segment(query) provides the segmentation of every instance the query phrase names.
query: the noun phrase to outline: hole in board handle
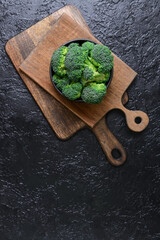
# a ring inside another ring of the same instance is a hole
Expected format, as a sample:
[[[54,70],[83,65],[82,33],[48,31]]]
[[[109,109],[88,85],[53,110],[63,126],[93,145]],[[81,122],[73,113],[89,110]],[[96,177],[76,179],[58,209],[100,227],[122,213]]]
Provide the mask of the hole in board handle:
[[[142,120],[141,117],[136,117],[135,120],[136,123],[139,124],[140,124]]]
[[[115,148],[111,151],[112,156],[114,159],[119,160],[121,159],[122,155],[119,149]]]

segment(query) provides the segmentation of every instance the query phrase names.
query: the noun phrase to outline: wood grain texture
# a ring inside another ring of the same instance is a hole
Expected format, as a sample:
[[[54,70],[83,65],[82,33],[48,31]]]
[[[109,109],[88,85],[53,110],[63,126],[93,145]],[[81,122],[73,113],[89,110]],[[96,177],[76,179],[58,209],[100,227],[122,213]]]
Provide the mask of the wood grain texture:
[[[105,118],[102,118],[101,121],[99,121],[93,129],[93,131],[95,135],[99,141],[103,150],[107,157],[110,163],[116,166],[123,165],[126,160],[126,153],[123,147],[117,140],[114,136],[109,130],[106,124]],[[113,150],[118,150],[120,156],[116,159],[113,154]]]
[[[71,17],[79,24],[91,33],[91,32],[83,18],[80,13],[78,9],[70,5],[60,9],[41,21],[32,26],[28,29],[9,40],[6,45],[6,51],[19,74],[43,113],[50,125],[60,139],[67,139],[71,137],[76,131],[82,128],[86,127],[85,123],[82,121],[70,111],[49,94],[27,76],[23,73],[19,71],[19,67],[21,64],[28,56],[50,29],[51,29],[58,19],[63,13],[67,13]],[[108,146],[110,142],[114,141],[114,147],[118,149],[121,153],[124,150],[122,146],[119,149],[119,144],[117,140],[110,132],[106,124],[105,126],[108,136],[102,136],[98,134],[103,126],[102,124],[97,124],[94,128],[90,129],[93,131],[95,129],[97,137],[101,145],[102,141]],[[110,153],[112,149],[106,148],[103,147],[104,152],[107,156],[109,160],[110,157]],[[128,100],[128,96],[126,92],[122,99],[124,105]],[[118,161],[119,164],[116,163],[116,165],[121,165],[123,161]],[[113,164],[112,156],[110,162]],[[104,123],[103,117],[99,123],[102,121]]]
[[[83,28],[67,14],[63,14],[52,29],[48,32],[44,38],[21,65],[20,69],[25,73],[49,93],[80,118],[89,126],[92,127],[109,111],[115,108],[118,108],[125,112],[126,117],[128,126],[131,130],[136,131],[142,131],[148,124],[148,118],[146,114],[142,112],[138,111],[130,111],[125,109],[121,102],[122,96],[137,74],[128,66],[114,54],[114,69],[113,78],[111,83],[103,100],[100,104],[95,104],[77,103],[69,100],[64,97],[57,92],[52,83],[50,79],[49,68],[52,54],[57,48],[66,42],[70,40],[81,38],[91,39],[99,43],[99,41],[91,34]],[[135,117],[139,117],[143,120],[138,124],[135,123]]]
[[[64,140],[69,138],[78,130],[82,128],[86,127],[85,123],[77,117],[70,111],[49,94],[42,88],[23,73],[19,71],[19,67],[21,64],[46,34],[54,25],[58,19],[63,13],[67,13],[71,17],[79,24],[91,33],[91,32],[83,18],[80,13],[78,9],[70,5],[60,9],[41,21],[32,26],[28,29],[9,40],[6,45],[6,51],[25,84],[35,100],[52,128],[56,134],[59,138]],[[112,134],[112,139],[110,139],[111,134],[102,138],[106,145],[109,145],[109,142],[114,141],[117,149],[119,148],[119,144],[116,138]],[[102,126],[98,123],[92,130],[97,129],[97,137]],[[128,96],[126,91],[122,99],[124,105],[128,100]],[[104,152],[109,158],[111,149],[106,148]],[[110,131],[106,125],[107,132],[110,133]],[[98,138],[98,140],[101,139],[101,134]],[[122,147],[119,151],[123,151]],[[119,166],[121,163],[119,160]],[[112,161],[112,157],[110,161]],[[114,164],[114,162],[111,163]]]
[[[23,32],[12,38],[7,42],[5,47],[6,51],[17,71],[23,80],[23,81],[43,113],[52,128],[56,134],[59,138],[64,140],[70,138],[74,134],[80,129],[85,127],[85,123],[82,121],[75,115],[44,90],[40,86],[34,82],[27,76],[18,69],[21,64],[28,56],[46,34],[53,26],[61,15],[64,13],[68,14],[78,22],[81,26],[87,28],[89,32],[90,30],[83,18],[78,9],[70,5],[62,8],[40,21]],[[67,119],[67,122],[63,123],[63,118]],[[65,127],[67,123],[67,128]]]

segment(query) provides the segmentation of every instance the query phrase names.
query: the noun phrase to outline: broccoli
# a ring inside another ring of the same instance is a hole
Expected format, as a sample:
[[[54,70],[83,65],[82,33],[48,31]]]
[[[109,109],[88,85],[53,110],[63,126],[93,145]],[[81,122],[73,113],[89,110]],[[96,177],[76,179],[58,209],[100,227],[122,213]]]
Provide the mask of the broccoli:
[[[61,91],[63,90],[63,86],[64,88],[68,83],[69,85],[69,81],[67,77],[60,78],[59,76],[55,74],[54,76],[53,74],[52,80],[55,84],[57,88]]]
[[[92,50],[91,51],[91,55],[90,59],[93,64],[98,68],[98,72],[106,74],[104,73],[106,73],[110,71],[113,67],[113,55],[112,57],[111,52],[107,46],[96,44]]]
[[[74,82],[78,82],[81,78],[82,74],[82,69],[74,69],[76,70],[71,70],[69,71],[68,69],[67,74],[69,79]]]
[[[65,86],[63,88],[62,92],[68,99],[73,100],[80,98],[82,89],[82,83],[81,85],[78,81],[77,83],[72,83]]]
[[[55,73],[61,77],[65,76],[66,75],[66,71],[64,61],[65,63],[65,57],[67,53],[68,49],[67,47],[63,46],[61,46],[61,47],[54,51],[53,55],[52,56],[51,62],[52,68]]]
[[[82,70],[84,66],[84,62],[87,57],[88,54],[86,50],[81,47],[80,47],[76,45],[69,49],[68,50],[68,51],[65,58],[65,67],[67,70],[67,74],[70,80],[76,82],[80,80],[82,74]]]
[[[98,74],[98,73],[96,68],[89,59],[86,59],[84,66],[85,66],[84,70],[83,71],[83,75],[86,80],[90,80],[93,79],[94,76]]]
[[[85,63],[86,68],[85,66],[83,73],[82,80],[81,79],[83,86],[84,86],[90,82],[104,83],[108,81],[110,76],[110,73],[109,72],[105,73],[107,74],[99,73],[94,65],[88,60],[86,60],[85,62],[86,64]]]
[[[52,78],[52,80],[60,91],[70,100],[74,100],[80,98],[85,102],[95,104],[101,102],[106,92],[107,88],[105,84],[109,80],[110,76],[110,72],[113,67],[113,57],[110,50],[105,46],[97,44],[88,41],[80,45],[77,43],[70,43],[68,47],[62,46],[54,52],[52,57],[51,62],[52,67],[55,74]]]
[[[106,84],[100,83],[102,84],[94,83],[90,83],[88,86],[84,87],[84,89],[82,91],[81,97],[84,102],[91,104],[99,104],[102,100],[104,96],[106,93],[106,89],[107,89],[105,85]]]
[[[68,47],[68,49],[73,48],[71,47],[79,46],[79,44],[77,43],[70,43]]]
[[[102,83],[106,83],[109,79],[110,77],[110,72],[107,72],[105,75],[105,81]]]
[[[82,44],[82,48],[86,49],[88,53],[88,55],[90,55],[90,51],[93,49],[95,44],[91,42],[87,41],[88,42],[85,42]]]
[[[81,47],[75,46],[71,48],[69,48],[65,58],[65,66],[67,70],[68,71],[77,69],[81,69],[83,66],[84,62],[87,57],[87,55],[83,48]]]

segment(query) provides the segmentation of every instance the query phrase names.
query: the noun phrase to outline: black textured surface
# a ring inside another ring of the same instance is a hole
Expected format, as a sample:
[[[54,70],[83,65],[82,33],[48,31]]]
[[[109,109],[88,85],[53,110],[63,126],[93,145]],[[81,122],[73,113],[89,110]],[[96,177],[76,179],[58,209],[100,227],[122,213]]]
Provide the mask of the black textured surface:
[[[160,91],[159,86],[160,69],[158,67],[160,26],[159,17],[160,1],[156,0],[92,0],[88,1],[84,0],[53,1],[47,0],[16,0],[0,0],[0,126],[0,212],[0,240],[7,240],[131,240],[160,240],[160,134],[159,121],[160,117],[159,98]],[[107,45],[124,61],[140,74],[128,90],[129,98],[128,108],[144,110],[149,116],[150,122],[148,127],[144,132],[136,134],[130,131],[126,126],[124,117],[119,111],[114,111],[109,114],[107,119],[110,128],[122,143],[128,154],[128,159],[124,166],[117,168],[110,165],[107,160],[93,134],[87,129],[79,132],[68,141],[61,141],[57,139],[9,60],[4,51],[4,47],[7,40],[66,4],[72,4],[78,7],[96,37],[103,43]]]

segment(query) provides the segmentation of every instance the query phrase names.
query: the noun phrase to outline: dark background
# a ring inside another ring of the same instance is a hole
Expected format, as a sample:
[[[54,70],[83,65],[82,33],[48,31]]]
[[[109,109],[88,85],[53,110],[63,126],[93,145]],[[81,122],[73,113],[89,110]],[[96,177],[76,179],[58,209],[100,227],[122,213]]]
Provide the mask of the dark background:
[[[160,70],[158,62],[160,46],[159,40],[160,34],[160,23],[159,19],[160,1],[156,0],[107,0],[70,0],[66,1],[34,0],[7,0],[0,0],[0,165],[0,195],[0,216],[1,240],[134,240],[160,240],[160,107],[160,93],[159,82]],[[145,131],[141,133],[131,132],[126,125],[124,115],[119,111],[114,111],[108,114],[107,121],[110,128],[125,148],[128,156],[124,166],[116,168],[109,164],[98,142],[92,132],[86,129],[80,131],[69,140],[65,141],[60,141],[52,130],[15,70],[5,52],[4,47],[7,40],[67,4],[72,4],[78,7],[95,36],[104,44],[108,45],[116,54],[139,74],[128,90],[129,98],[128,108],[142,110],[148,114],[150,121],[149,125]]]

